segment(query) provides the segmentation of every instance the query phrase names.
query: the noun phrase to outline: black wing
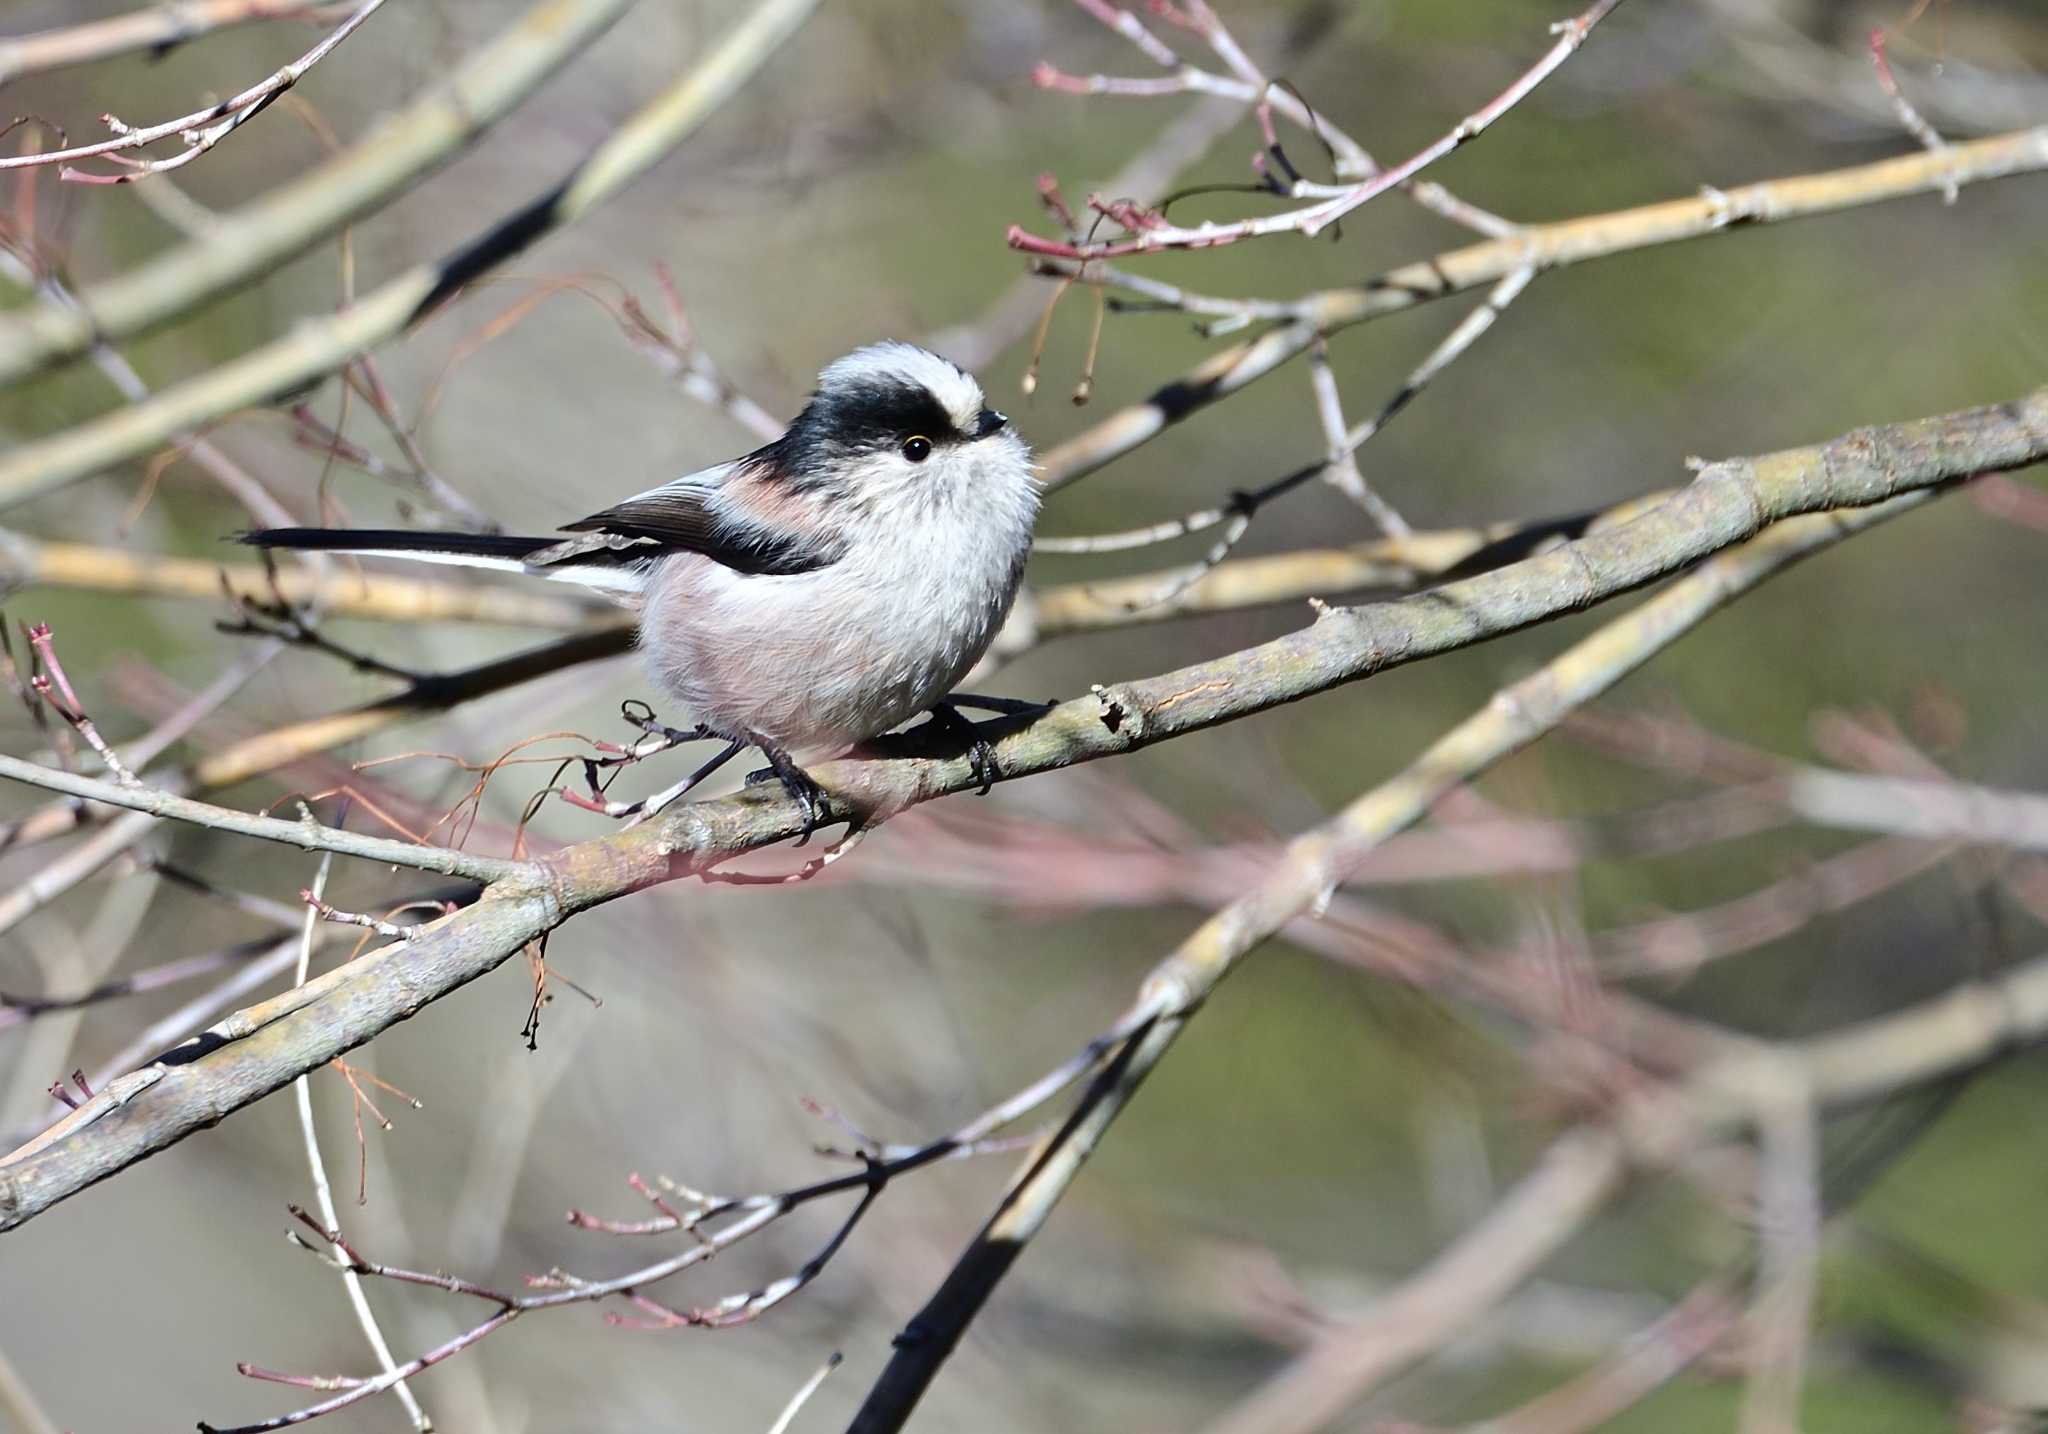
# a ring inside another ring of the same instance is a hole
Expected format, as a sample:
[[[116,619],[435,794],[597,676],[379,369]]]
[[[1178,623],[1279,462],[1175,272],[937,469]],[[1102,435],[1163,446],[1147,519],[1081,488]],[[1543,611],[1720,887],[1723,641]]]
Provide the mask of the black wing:
[[[838,545],[810,535],[737,520],[713,504],[716,482],[704,482],[693,476],[630,498],[577,522],[563,525],[563,531],[592,536],[566,541],[530,559],[538,565],[588,559],[594,549],[615,548],[621,560],[656,557],[664,550],[701,553],[736,571],[752,575],[788,575],[814,571],[831,564],[841,555]]]

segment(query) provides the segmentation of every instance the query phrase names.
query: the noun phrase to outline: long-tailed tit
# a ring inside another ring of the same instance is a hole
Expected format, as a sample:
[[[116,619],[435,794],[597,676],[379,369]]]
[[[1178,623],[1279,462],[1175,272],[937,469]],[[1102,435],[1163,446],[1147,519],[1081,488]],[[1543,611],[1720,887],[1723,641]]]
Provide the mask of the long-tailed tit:
[[[797,750],[843,750],[927,710],[950,725],[963,725],[944,699],[989,646],[1011,605],[1025,565],[1039,498],[1028,450],[971,376],[943,358],[908,343],[884,342],[855,351],[824,368],[809,402],[784,435],[747,456],[675,479],[541,538],[395,530],[276,529],[243,534],[242,541],[266,548],[319,550],[507,570],[589,586],[636,610],[647,672],[701,726],[694,735],[726,739],[725,751],[652,803],[672,800],[747,745],[757,746],[804,810],[806,837],[819,817],[819,790],[793,759]],[[986,748],[978,748],[980,776],[993,776]]]

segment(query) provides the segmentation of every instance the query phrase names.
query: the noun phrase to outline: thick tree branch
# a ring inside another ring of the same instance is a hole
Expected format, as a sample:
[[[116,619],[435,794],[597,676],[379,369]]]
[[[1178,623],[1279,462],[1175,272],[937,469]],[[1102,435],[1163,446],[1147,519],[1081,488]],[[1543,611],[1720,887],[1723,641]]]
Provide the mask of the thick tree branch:
[[[1255,648],[1157,677],[1102,688],[1033,719],[1017,719],[995,745],[1003,773],[1014,778],[1153,744],[1595,604],[1682,569],[1771,528],[1764,541],[1707,567],[1515,689],[1473,723],[1451,733],[1403,778],[1356,806],[1341,839],[1312,833],[1261,892],[1214,919],[1154,981],[1163,1020],[1144,1039],[1178,1028],[1192,1002],[1249,946],[1316,898],[1354,856],[1425,812],[1437,796],[1502,753],[1527,742],[1774,566],[1974,473],[2015,468],[2048,457],[2048,389],[2015,402],[1854,433],[1823,445],[1709,465],[1684,489],[1634,520],[1508,567],[1389,602],[1323,612],[1310,627]],[[0,1163],[0,1231],[18,1225],[64,1197],[257,1099],[487,971],[575,912],[666,880],[702,874],[737,855],[796,834],[803,822],[794,803],[765,787],[682,807],[642,827],[576,844],[501,879],[484,901],[229,1022],[191,1058],[181,1058],[119,1109]],[[875,821],[916,802],[980,785],[974,761],[963,753],[884,760],[842,760],[813,769],[827,789],[833,818]],[[877,745],[882,752],[929,751],[914,733]],[[1551,685],[1562,671],[1580,685],[1568,691]]]
[[[1138,1003],[1156,1022],[1125,1048],[1117,1080],[1099,1082],[1070,1124],[1035,1155],[934,1298],[899,1337],[895,1354],[850,1428],[860,1434],[885,1434],[902,1426],[989,1294],[1071,1184],[1087,1154],[1210,995],[1244,956],[1306,911],[1317,909],[1364,858],[1389,837],[1416,824],[1448,793],[1545,734],[1737,596],[1808,554],[1932,498],[1935,489],[1902,492],[1871,507],[1792,518],[1731,549],[1509,688],[1435,743],[1405,770],[1352,803],[1334,819],[1292,840],[1275,868],[1247,894],[1216,913],[1147,976]],[[1604,1130],[1559,1144],[1571,1157],[1534,1176],[1499,1213],[1480,1249],[1450,1262],[1457,1278],[1482,1270],[1486,1300],[1511,1287],[1589,1215],[1621,1175],[1620,1143]],[[1277,1405],[1259,1416],[1269,1422],[1288,1406]],[[1582,556],[1599,538],[1572,544]],[[1659,508],[1682,504],[1684,492]],[[1774,460],[1745,465],[1761,471]]]

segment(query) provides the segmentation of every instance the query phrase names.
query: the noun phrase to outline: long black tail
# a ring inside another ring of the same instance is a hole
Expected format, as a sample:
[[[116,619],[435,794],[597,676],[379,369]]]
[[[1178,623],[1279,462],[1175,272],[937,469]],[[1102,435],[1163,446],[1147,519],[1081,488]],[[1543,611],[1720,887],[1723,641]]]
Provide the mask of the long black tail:
[[[432,561],[433,557],[497,559],[514,565],[562,540],[558,537],[534,537],[406,530],[300,528],[278,528],[239,533],[236,541],[261,548],[411,555]]]
[[[538,537],[405,530],[282,528],[240,533],[238,541],[255,547],[356,554],[525,574],[592,589],[615,601],[631,605],[643,590],[648,562],[637,554],[595,543],[589,553],[553,554],[543,565],[528,562],[544,550],[565,545],[562,536]]]

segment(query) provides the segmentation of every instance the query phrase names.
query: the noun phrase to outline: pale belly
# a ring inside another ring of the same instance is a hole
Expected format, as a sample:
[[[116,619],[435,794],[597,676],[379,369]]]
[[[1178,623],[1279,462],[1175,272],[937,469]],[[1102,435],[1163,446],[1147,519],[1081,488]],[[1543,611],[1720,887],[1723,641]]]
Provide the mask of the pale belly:
[[[885,573],[857,573],[839,565],[812,573],[774,577],[740,575],[708,559],[686,554],[665,560],[651,579],[642,613],[641,646],[649,676],[684,711],[681,715],[737,739],[764,739],[788,750],[843,749],[909,720],[945,696],[988,647],[1014,593],[1022,562],[984,573],[939,573],[914,562]]]

